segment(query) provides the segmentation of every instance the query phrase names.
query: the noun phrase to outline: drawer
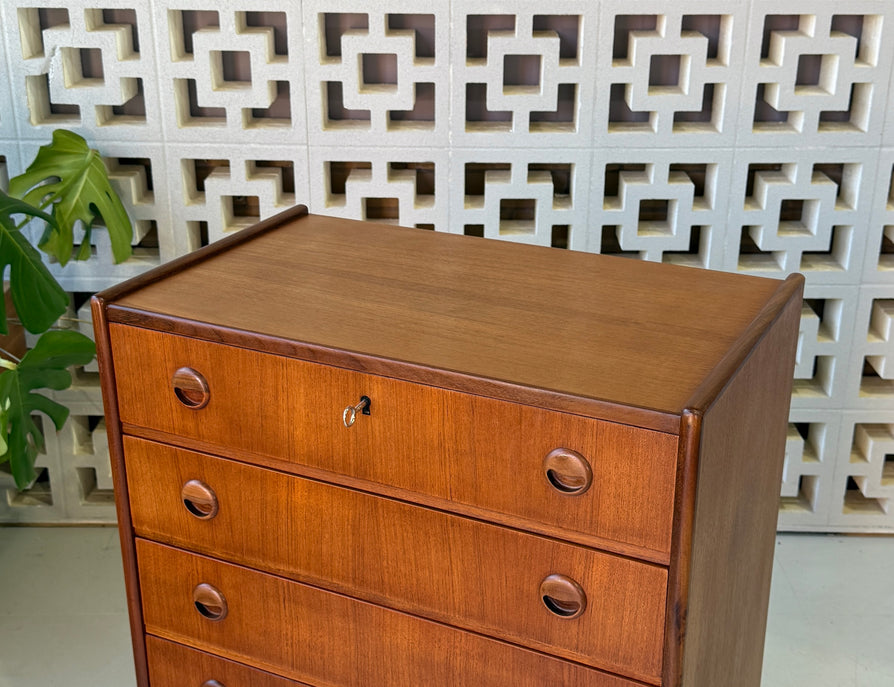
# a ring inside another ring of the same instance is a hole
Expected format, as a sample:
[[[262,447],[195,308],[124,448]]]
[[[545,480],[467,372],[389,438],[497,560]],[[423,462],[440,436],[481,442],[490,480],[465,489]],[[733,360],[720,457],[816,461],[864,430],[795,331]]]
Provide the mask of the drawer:
[[[647,679],[660,676],[668,574],[665,568],[390,499],[125,436],[124,445],[133,525],[137,535],[251,566],[538,649],[597,667]]]
[[[562,529],[571,540],[665,563],[669,557],[677,450],[677,436],[337,368],[113,323],[110,329],[121,419],[126,431],[156,430],[208,448],[286,461],[299,470],[327,471],[335,481],[343,476],[403,492],[399,496],[444,508],[455,508],[520,527]],[[194,408],[180,401],[171,381],[181,367],[196,370],[208,386],[207,402]],[[366,395],[372,400],[370,416],[359,415],[352,428],[343,425],[343,409]],[[575,452],[569,461],[555,464],[548,479],[543,461],[558,448]],[[592,478],[589,488],[581,494],[568,493],[589,470]]]
[[[149,636],[146,641],[150,684],[154,687],[309,687],[304,683],[300,683],[259,670],[169,641]]]
[[[413,685],[464,687],[542,687],[547,684],[568,687],[640,687],[637,683],[568,661],[278,577],[138,539],[136,545],[146,632],[313,684],[319,682],[334,687],[405,687]]]

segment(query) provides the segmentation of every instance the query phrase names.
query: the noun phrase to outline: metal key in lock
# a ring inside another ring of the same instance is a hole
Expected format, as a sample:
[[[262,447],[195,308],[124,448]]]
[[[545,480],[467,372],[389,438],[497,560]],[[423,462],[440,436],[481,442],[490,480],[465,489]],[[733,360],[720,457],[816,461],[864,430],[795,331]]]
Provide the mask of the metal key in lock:
[[[354,424],[358,412],[365,415],[370,415],[371,399],[367,396],[362,396],[358,404],[352,406],[350,405],[345,408],[343,412],[343,422],[346,427],[350,427]]]

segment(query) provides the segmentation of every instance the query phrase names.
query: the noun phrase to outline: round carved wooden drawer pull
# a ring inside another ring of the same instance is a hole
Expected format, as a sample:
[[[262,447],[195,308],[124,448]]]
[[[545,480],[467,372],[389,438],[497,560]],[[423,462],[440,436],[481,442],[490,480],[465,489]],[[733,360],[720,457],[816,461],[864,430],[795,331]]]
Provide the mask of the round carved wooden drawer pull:
[[[205,583],[201,583],[195,587],[193,594],[194,605],[198,612],[204,617],[213,621],[218,621],[222,620],[227,616],[228,610],[226,599],[220,591],[212,585]]]
[[[550,612],[559,617],[569,619],[578,617],[585,611],[587,603],[587,597],[582,587],[574,580],[566,576],[554,573],[543,580],[540,587],[540,592],[543,603]]]
[[[215,492],[206,484],[198,480],[189,480],[183,486],[181,492],[181,496],[184,506],[189,513],[195,517],[204,520],[209,520],[213,518],[217,515],[219,508],[218,499]]]
[[[208,383],[200,373],[190,367],[182,367],[175,371],[171,381],[176,397],[181,403],[189,408],[197,410],[206,406],[210,398],[210,393]]]
[[[544,458],[543,469],[547,480],[556,490],[564,494],[573,495],[579,495],[585,493],[592,484],[593,476],[591,466],[585,457],[573,450],[562,448],[557,448],[552,451]]]

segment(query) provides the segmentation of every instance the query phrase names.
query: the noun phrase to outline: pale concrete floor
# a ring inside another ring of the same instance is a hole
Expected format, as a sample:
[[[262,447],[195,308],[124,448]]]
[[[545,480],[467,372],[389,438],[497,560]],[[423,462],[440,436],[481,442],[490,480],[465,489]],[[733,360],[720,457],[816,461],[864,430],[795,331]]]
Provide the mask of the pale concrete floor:
[[[0,687],[134,687],[134,680],[117,534],[112,528],[48,528],[0,527]],[[762,687],[892,687],[894,679],[894,538],[808,535],[779,535],[777,543]]]

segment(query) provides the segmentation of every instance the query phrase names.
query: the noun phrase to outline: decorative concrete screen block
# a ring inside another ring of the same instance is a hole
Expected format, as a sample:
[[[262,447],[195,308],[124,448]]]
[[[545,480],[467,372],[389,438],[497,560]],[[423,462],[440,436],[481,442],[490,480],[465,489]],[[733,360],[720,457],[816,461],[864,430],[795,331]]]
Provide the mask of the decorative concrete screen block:
[[[312,148],[310,166],[311,205],[320,213],[340,217],[398,224],[404,226],[447,231],[447,195],[449,168],[447,151],[420,148],[410,149],[395,147],[385,150],[373,148],[327,148]]]
[[[4,107],[0,107],[0,140],[14,140],[16,137],[16,131],[14,111],[11,105],[12,101],[12,92],[11,87],[12,79],[8,77],[7,68],[0,70],[0,102],[4,103]],[[6,35],[4,31],[0,30],[0,60],[6,55]],[[0,150],[0,157],[9,153],[4,150]],[[7,61],[6,67],[9,68],[9,62]]]
[[[830,526],[842,531],[889,531],[894,498],[894,424],[891,420],[891,412],[867,411],[861,413],[845,412],[840,448],[846,452],[848,460],[838,460],[833,495],[835,499],[829,522]]]
[[[304,13],[307,62],[308,132],[315,141],[339,145],[377,145],[385,139],[397,144],[446,145],[448,132],[449,50],[449,4],[443,0],[427,3],[423,6],[408,0],[387,3],[310,0],[304,3]]]
[[[167,176],[172,185],[171,200],[172,208],[171,229],[184,253],[214,241],[257,222],[264,218],[309,198],[306,151],[304,147],[291,146],[197,145],[178,144],[168,146],[168,161]]]
[[[874,195],[874,206],[869,226],[863,277],[864,282],[894,284],[894,150],[883,149],[880,157]]]
[[[800,0],[785,3],[782,14],[779,3],[766,1],[755,3],[745,64],[743,102],[754,102],[752,113],[743,110],[742,135],[750,144],[763,145],[770,141],[798,139],[816,144],[843,143],[853,145],[879,144],[884,124],[892,46],[891,5],[875,1],[850,3],[846,6]]]
[[[826,523],[832,502],[832,494],[841,417],[838,411],[795,410],[791,414],[785,454],[779,523],[780,528],[822,528]]]
[[[528,146],[532,145],[587,146],[591,135],[596,49],[596,4],[587,2],[563,2],[550,7],[536,1],[510,3],[511,13],[498,13],[498,5],[477,2],[453,2],[453,29],[452,140],[462,146]]]
[[[709,156],[665,150],[661,151],[596,151],[591,194],[592,201],[588,249],[595,252],[623,255],[659,262],[671,262],[690,266],[720,269],[723,261],[723,234],[727,213],[727,193],[732,165],[731,157],[720,150]]]
[[[0,467],[0,516],[4,523],[20,523],[63,522],[67,519],[63,502],[64,483],[61,474],[61,466],[63,462],[72,459],[74,452],[51,452],[49,443],[47,452],[38,456],[34,466],[38,478],[27,490],[19,491],[16,487],[7,462]],[[114,513],[109,511],[108,520],[114,522]],[[40,418],[42,427],[46,427],[47,422],[46,418]]]
[[[634,4],[617,1],[605,3],[601,19],[598,71],[606,74],[607,85],[598,91],[597,102],[599,114],[595,135],[607,145],[634,145],[654,147],[670,145],[729,146],[735,141],[739,98],[739,73],[745,41],[733,39],[745,30],[747,12],[742,4],[726,3],[699,6],[695,3],[638,2]]]
[[[589,177],[589,155],[583,151],[560,151],[540,150],[523,154],[519,151],[504,150],[456,151],[451,158],[451,188],[463,191],[452,196],[450,231],[454,232],[544,246],[585,250],[588,242],[586,181]]]
[[[18,491],[7,471],[0,469],[0,518],[5,522],[57,522],[66,521],[92,523],[114,522],[113,494],[108,449],[100,396],[97,385],[92,411],[88,414],[72,414],[60,432],[46,431],[47,451],[36,460],[38,478],[30,488],[22,492]]]
[[[848,386],[846,402],[848,408],[885,409],[894,414],[894,287],[888,286],[865,286],[860,289],[860,297],[856,309],[856,318],[849,373],[847,377]]]
[[[798,270],[807,276],[779,528],[814,531],[894,530],[887,492],[893,475],[874,426],[891,424],[894,390],[894,1],[679,0],[571,0],[488,3],[479,1],[261,0],[4,0],[0,6],[0,189],[26,166],[57,126],[73,129],[99,150],[135,224],[134,257],[113,265],[106,231],[96,226],[91,261],[49,267],[73,297],[65,325],[83,327],[85,296],[232,233],[299,202],[311,212],[694,267],[781,277]],[[6,498],[0,520],[113,519],[100,497],[81,501],[92,478],[76,447],[87,445],[67,428],[41,458],[42,477],[30,491]],[[74,389],[60,394],[92,436],[100,426],[95,371],[78,369]]]
[[[739,151],[732,187],[740,196],[731,200],[729,227],[727,233],[727,269],[767,276],[781,276],[800,270],[807,277],[809,284],[845,284],[858,282],[866,243],[867,217],[871,211],[872,181],[876,164],[855,151],[837,149],[827,152],[801,151],[796,157],[784,149]]]
[[[128,2],[112,0],[99,6],[88,1],[62,3],[51,0],[3,3],[3,24],[11,60],[9,66],[14,85],[12,94],[21,138],[47,138],[53,128],[64,126],[97,134],[105,129],[119,128],[118,137],[128,135],[145,140],[159,139],[161,116],[156,87],[156,67],[148,1]]]
[[[849,371],[852,337],[858,298],[858,287],[815,286],[810,284],[805,291],[797,353],[792,401],[792,408],[839,408],[845,403],[846,393],[845,377]]]
[[[278,2],[219,3],[194,1],[185,3],[155,3],[154,17],[157,31],[166,38],[159,45],[159,85],[168,139],[186,142],[234,142],[253,143],[304,142],[306,134],[303,79],[302,18],[297,5]]]
[[[894,290],[889,294],[892,298],[873,298],[869,309],[869,328],[866,361],[881,380],[894,381]]]
[[[886,116],[883,135],[883,145],[889,147],[894,146],[894,121],[891,120],[890,116]],[[894,72],[892,72],[888,90],[888,101],[884,112],[889,113],[894,111]]]

